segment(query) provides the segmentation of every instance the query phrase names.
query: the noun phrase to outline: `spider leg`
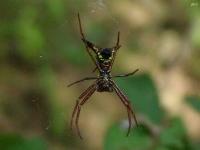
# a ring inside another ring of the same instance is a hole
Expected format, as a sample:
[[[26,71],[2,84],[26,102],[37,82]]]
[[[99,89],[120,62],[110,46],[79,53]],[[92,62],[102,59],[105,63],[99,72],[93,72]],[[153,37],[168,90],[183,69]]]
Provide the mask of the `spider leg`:
[[[115,91],[124,105],[127,109],[128,118],[129,124],[128,130],[127,133],[127,137],[129,135],[131,127],[132,121],[131,122],[131,117],[130,112],[131,114],[130,109],[131,109],[128,105],[127,103],[126,105],[126,103],[121,95],[118,91],[119,90],[117,90],[114,88]]]
[[[125,103],[131,112],[131,113],[133,116],[135,122],[138,127],[138,124],[135,114],[132,109],[130,102],[128,99],[122,92],[119,88],[114,82],[113,80],[112,82],[114,87],[120,94],[123,98]]]
[[[78,14],[78,19],[80,32],[82,39],[82,40],[84,43],[87,51],[93,62],[99,70],[101,70],[99,65],[96,61],[92,54],[90,53],[89,48],[94,49],[92,50],[98,51],[98,48],[95,46],[93,46],[95,45],[85,39],[85,36],[82,29],[81,21],[79,13]]]
[[[120,44],[119,46],[120,36],[120,32],[118,32],[117,40],[116,45],[112,48],[113,50],[113,56],[112,61],[110,67],[111,70],[116,56],[117,51],[121,46]]]
[[[130,101],[128,99],[122,92],[114,82],[114,81],[111,80],[112,85],[114,89],[114,90],[119,97],[120,99],[127,109],[128,116],[129,122],[129,128],[127,133],[127,137],[129,135],[131,126],[131,121],[130,112],[131,114],[132,115],[137,126],[138,126],[138,124],[135,114],[132,109],[130,103]]]
[[[129,135],[131,128],[131,123],[132,125],[131,121],[132,123],[131,118],[131,117],[129,109],[127,109],[128,118],[129,124],[128,130],[127,132],[127,136]]]
[[[119,46],[120,36],[120,32],[118,32],[117,43],[116,42],[116,47]]]
[[[75,122],[77,131],[80,138],[83,139],[81,135],[80,130],[78,124],[80,114],[81,108],[85,103],[86,101],[87,103],[87,101],[92,95],[96,90],[96,87],[93,87],[95,88],[91,89],[89,93],[82,99],[78,105],[78,109],[76,117],[76,121]]]
[[[134,70],[133,72],[121,75],[117,75],[113,76],[113,78],[120,77],[126,77],[132,75],[133,75],[138,71],[140,70],[138,69]]]
[[[94,72],[99,68],[96,67],[91,71]]]
[[[69,87],[73,85],[81,82],[86,80],[90,80],[99,79],[96,77],[86,77],[84,78],[79,80],[71,83],[67,86]]]
[[[91,85],[79,96],[77,102],[76,100],[76,104],[73,110],[71,118],[70,127],[72,129],[73,122],[74,116],[76,112],[78,107],[79,101],[81,99],[88,94],[88,92],[96,85],[96,81],[95,83]]]
[[[82,38],[82,39],[86,39],[85,38],[82,28],[80,17],[79,12],[78,15],[79,27]]]

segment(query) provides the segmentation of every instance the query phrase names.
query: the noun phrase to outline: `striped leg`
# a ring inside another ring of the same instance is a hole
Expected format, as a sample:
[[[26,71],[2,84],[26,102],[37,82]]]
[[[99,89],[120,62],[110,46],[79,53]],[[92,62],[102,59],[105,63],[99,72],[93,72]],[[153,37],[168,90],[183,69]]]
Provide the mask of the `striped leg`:
[[[132,115],[137,126],[138,126],[138,124],[135,114],[132,109],[130,103],[128,99],[121,91],[114,82],[115,81],[111,81],[111,82],[113,86],[113,88],[116,93],[119,97],[122,102],[127,109],[129,124],[128,133],[127,131],[127,136],[129,135],[131,127],[132,122],[131,119],[131,115]]]

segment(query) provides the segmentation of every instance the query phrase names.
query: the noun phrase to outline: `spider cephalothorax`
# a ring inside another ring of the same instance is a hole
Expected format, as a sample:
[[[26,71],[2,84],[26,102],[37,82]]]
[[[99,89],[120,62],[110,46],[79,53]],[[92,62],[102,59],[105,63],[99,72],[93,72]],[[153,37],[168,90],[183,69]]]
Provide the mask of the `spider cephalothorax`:
[[[78,17],[80,32],[82,37],[82,41],[83,41],[86,47],[86,49],[88,53],[95,65],[95,69],[94,71],[98,70],[99,74],[97,77],[87,77],[72,83],[67,86],[71,86],[77,83],[87,80],[95,80],[93,84],[91,85],[79,96],[73,111],[71,121],[71,127],[72,129],[73,120],[76,114],[75,122],[77,131],[80,138],[82,138],[78,125],[79,115],[80,115],[81,107],[91,96],[95,91],[100,92],[113,92],[113,91],[117,94],[124,105],[127,109],[129,125],[127,135],[129,135],[132,122],[132,120],[131,115],[132,115],[135,121],[135,122],[137,126],[137,121],[134,113],[131,107],[131,105],[128,99],[122,92],[115,83],[112,79],[112,78],[123,77],[129,76],[134,74],[139,70],[137,69],[130,73],[122,75],[119,75],[111,76],[110,72],[112,68],[115,58],[117,51],[121,46],[119,44],[120,33],[118,31],[118,34],[117,41],[115,46],[111,48],[100,48],[95,45],[89,41],[85,39],[85,37],[82,30],[80,18],[79,14],[78,13]],[[96,56],[96,58],[93,56],[92,51]]]

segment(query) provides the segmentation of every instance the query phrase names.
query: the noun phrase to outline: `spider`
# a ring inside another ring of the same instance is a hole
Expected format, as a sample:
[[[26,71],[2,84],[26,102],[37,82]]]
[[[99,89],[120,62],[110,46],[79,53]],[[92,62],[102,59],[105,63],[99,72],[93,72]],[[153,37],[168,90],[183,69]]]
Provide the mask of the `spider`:
[[[95,70],[94,68],[93,72],[97,70],[98,70],[99,75],[96,77],[86,77],[80,80],[74,82],[68,85],[68,87],[69,87],[75,84],[88,80],[95,80],[78,98],[75,106],[72,113],[71,121],[70,125],[72,130],[72,128],[74,119],[75,116],[75,123],[78,136],[82,139],[84,138],[82,138],[78,124],[81,108],[88,100],[94,93],[95,91],[100,92],[112,92],[114,91],[118,96],[125,107],[126,107],[128,116],[129,128],[128,126],[127,136],[129,135],[132,123],[132,118],[133,116],[136,125],[138,126],[138,125],[135,114],[132,109],[131,106],[130,102],[128,99],[119,88],[112,79],[112,78],[125,77],[135,74],[139,69],[137,69],[132,72],[127,74],[111,76],[111,71],[118,49],[122,46],[119,44],[120,38],[120,32],[118,32],[116,45],[110,48],[102,48],[98,47],[94,44],[86,39],[82,29],[81,21],[79,13],[78,14],[78,20],[81,37],[82,40],[86,48],[87,52],[95,65]],[[95,54],[96,58],[94,56]]]

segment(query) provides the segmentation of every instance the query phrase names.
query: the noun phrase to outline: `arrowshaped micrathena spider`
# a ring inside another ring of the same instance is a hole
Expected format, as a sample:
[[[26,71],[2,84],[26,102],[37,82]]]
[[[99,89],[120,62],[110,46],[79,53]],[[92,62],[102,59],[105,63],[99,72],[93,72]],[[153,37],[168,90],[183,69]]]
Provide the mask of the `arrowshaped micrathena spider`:
[[[127,74],[119,75],[112,76],[110,72],[112,68],[115,57],[118,50],[121,46],[119,43],[120,36],[120,32],[118,32],[118,34],[117,41],[115,46],[110,48],[102,48],[98,47],[86,39],[84,34],[82,30],[81,22],[79,14],[78,15],[78,19],[81,37],[82,40],[85,45],[87,52],[95,65],[95,69],[94,71],[97,69],[99,73],[98,77],[87,77],[72,83],[68,85],[68,87],[86,80],[95,80],[93,84],[88,87],[78,98],[72,114],[71,123],[71,129],[72,127],[74,118],[75,116],[75,123],[78,135],[82,139],[78,124],[81,108],[92,95],[95,91],[100,92],[116,92],[122,102],[127,109],[129,125],[127,136],[129,135],[131,127],[132,121],[132,117],[134,118],[136,125],[138,125],[135,114],[134,113],[131,107],[131,105],[128,99],[122,92],[115,83],[112,79],[113,78],[122,77],[126,77],[135,74],[139,69]],[[96,56],[96,58],[92,55],[92,51]]]

